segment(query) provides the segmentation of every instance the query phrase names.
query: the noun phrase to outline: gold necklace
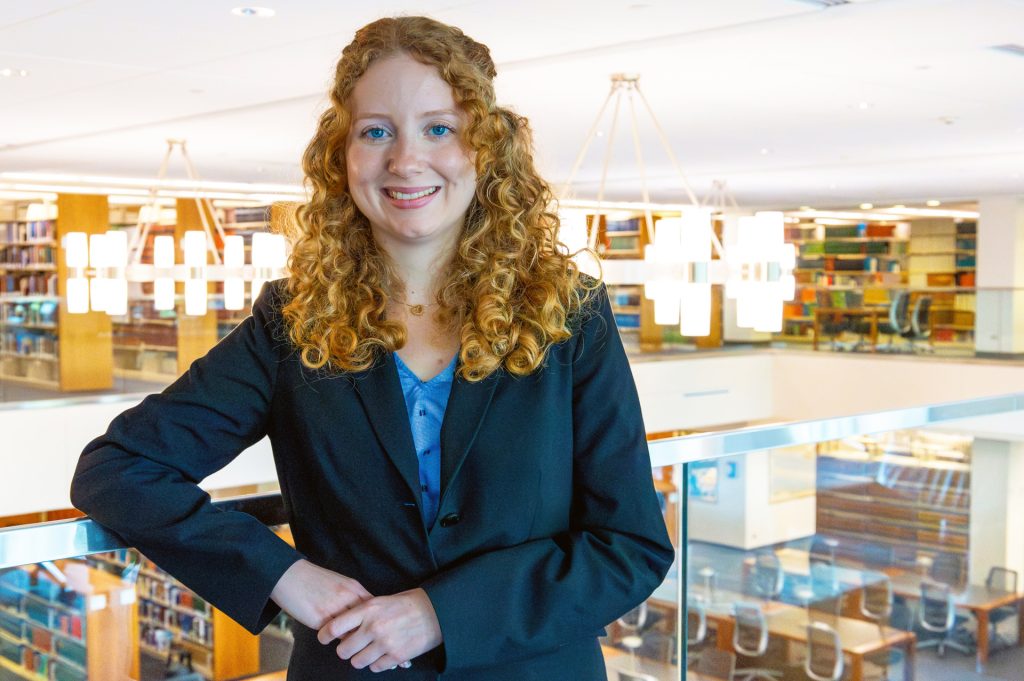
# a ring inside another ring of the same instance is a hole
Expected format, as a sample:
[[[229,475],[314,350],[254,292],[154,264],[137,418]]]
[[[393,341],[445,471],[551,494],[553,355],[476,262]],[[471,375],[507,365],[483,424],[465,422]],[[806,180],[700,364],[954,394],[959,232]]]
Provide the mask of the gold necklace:
[[[403,301],[401,302],[408,310],[411,315],[417,316],[421,316],[424,314],[426,307],[429,307],[435,305],[435,303],[419,304],[410,304]]]

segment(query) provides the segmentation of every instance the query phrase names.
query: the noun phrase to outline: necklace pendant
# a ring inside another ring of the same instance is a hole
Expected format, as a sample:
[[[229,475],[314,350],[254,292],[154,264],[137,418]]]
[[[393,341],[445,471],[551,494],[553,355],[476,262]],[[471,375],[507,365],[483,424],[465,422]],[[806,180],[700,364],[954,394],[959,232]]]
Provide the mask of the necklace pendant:
[[[409,305],[408,308],[411,315],[417,316],[421,316],[424,311],[424,307],[421,303],[416,305]]]

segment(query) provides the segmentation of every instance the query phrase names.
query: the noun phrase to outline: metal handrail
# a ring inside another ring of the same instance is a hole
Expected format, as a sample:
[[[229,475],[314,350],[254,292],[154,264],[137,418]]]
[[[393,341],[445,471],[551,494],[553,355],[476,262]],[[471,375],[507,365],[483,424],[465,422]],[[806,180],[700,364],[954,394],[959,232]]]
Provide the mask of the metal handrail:
[[[655,441],[650,443],[652,466],[657,467],[689,463],[763,450],[837,439],[858,435],[934,425],[957,420],[1024,410],[1024,392],[1007,395],[807,421],[764,425]],[[89,519],[74,519],[0,529],[0,570],[19,566],[110,551],[130,547],[118,536]],[[261,493],[214,501],[218,508],[247,512],[268,525],[285,524],[287,519],[280,493]]]

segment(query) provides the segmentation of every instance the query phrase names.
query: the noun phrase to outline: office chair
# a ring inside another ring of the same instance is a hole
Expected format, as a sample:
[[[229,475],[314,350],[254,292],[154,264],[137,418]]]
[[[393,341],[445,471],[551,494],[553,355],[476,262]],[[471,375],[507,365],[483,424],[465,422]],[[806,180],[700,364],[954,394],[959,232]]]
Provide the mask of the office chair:
[[[648,612],[646,602],[643,602],[617,619],[617,623],[621,626],[626,633],[622,637],[619,642],[625,648],[630,651],[631,656],[635,658],[636,652],[643,644],[643,640],[640,634],[643,630],[647,620]]]
[[[769,641],[767,622],[760,604],[753,604],[735,603],[733,607],[735,623],[733,631],[733,647],[736,652],[744,656],[757,658],[762,656],[766,653]],[[752,681],[756,679],[775,681],[782,676],[780,671],[762,667],[738,668],[733,675],[734,681]]]
[[[842,333],[850,329],[849,319],[839,314],[830,314],[821,317],[819,329],[822,336],[831,337],[830,347],[834,351],[845,350],[847,346],[838,340]],[[840,300],[838,296],[833,297],[833,293],[843,295],[842,291],[833,292],[826,290],[817,290],[816,295],[817,304],[821,308],[840,308],[845,306],[845,298]]]
[[[917,345],[915,341],[929,341],[931,334],[931,321],[930,310],[932,302],[931,296],[919,296],[915,302],[910,317],[910,327],[904,331],[900,335],[908,341],[907,347],[909,352],[914,353],[920,349],[927,352],[935,352],[930,344],[926,343],[923,347]]]
[[[865,572],[861,574],[862,584],[860,611],[867,620],[877,622],[880,640],[885,638],[885,627],[891,623],[894,607],[894,597],[891,582],[888,576],[882,573]],[[865,656],[866,660],[881,667],[883,672],[882,680],[889,680],[889,668],[899,664],[903,659],[903,652],[897,648],[889,648],[877,653]],[[909,629],[912,625],[908,622],[902,622]]]
[[[957,586],[963,584],[964,566],[964,558],[962,554],[945,552],[941,552],[935,555],[929,568],[929,576],[935,582],[952,586]]]
[[[699,645],[703,643],[707,634],[707,619],[703,599],[695,596],[687,600],[687,664],[698,663],[707,651],[703,650],[690,651],[690,647]]]
[[[844,665],[842,650],[838,634],[831,626],[821,622],[812,622],[807,625],[807,643],[808,649],[804,664],[804,670],[807,676],[814,681],[840,681],[843,675]]]
[[[836,550],[838,546],[838,541],[834,538],[815,535],[811,542],[809,550],[809,563],[812,565],[816,563],[824,563],[833,566],[836,564]]]
[[[1007,647],[1016,645],[1015,641],[1002,635],[998,628],[999,623],[1018,616],[1019,603],[1000,607],[992,611],[989,616],[991,636],[993,642],[1001,647]],[[1017,592],[1018,572],[1004,567],[992,566],[985,581],[986,588],[1012,592]]]
[[[785,575],[780,560],[774,551],[767,550],[756,553],[753,574],[753,587],[756,593],[768,601],[774,600],[780,596],[784,587]]]
[[[963,619],[956,616],[952,593],[949,585],[923,581],[920,585],[920,598],[918,610],[918,623],[924,631],[941,635],[930,639],[918,640],[917,650],[935,646],[940,657],[944,656],[947,646],[970,656],[972,652],[968,647],[954,639],[954,633]]]
[[[910,329],[909,310],[909,295],[907,291],[902,290],[894,293],[890,303],[888,318],[879,324],[878,333],[889,335],[889,343],[877,346],[876,350],[895,351],[894,339]]]
[[[694,671],[700,681],[732,681],[735,671],[736,658],[733,653],[715,648],[708,648],[705,652]]]
[[[892,546],[888,544],[872,543],[868,543],[862,546],[861,553],[864,564],[870,568],[879,569],[892,567],[895,563],[895,552]]]

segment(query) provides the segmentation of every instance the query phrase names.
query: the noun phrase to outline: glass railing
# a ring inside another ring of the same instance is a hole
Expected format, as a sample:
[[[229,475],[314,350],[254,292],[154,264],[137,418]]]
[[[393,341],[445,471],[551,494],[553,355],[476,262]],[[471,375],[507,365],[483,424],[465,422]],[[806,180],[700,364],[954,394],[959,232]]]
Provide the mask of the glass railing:
[[[1000,427],[1012,431],[1024,410],[1024,393],[1012,395],[802,422],[781,423],[651,441],[653,476],[678,557],[665,581],[646,602],[609,624],[601,642],[610,681],[664,681],[688,678],[724,679],[761,670],[762,678],[804,678],[867,679],[1017,679],[1024,654],[1019,574],[1024,560],[1024,538],[1012,531],[1019,509],[1016,480],[1024,476],[1024,450],[1010,438],[998,439]],[[286,667],[291,644],[290,623],[282,616],[255,638],[94,521],[81,519],[0,529],[0,679],[161,679],[169,670],[215,681],[279,672]],[[256,494],[215,503],[250,513],[290,540],[280,495]]]

